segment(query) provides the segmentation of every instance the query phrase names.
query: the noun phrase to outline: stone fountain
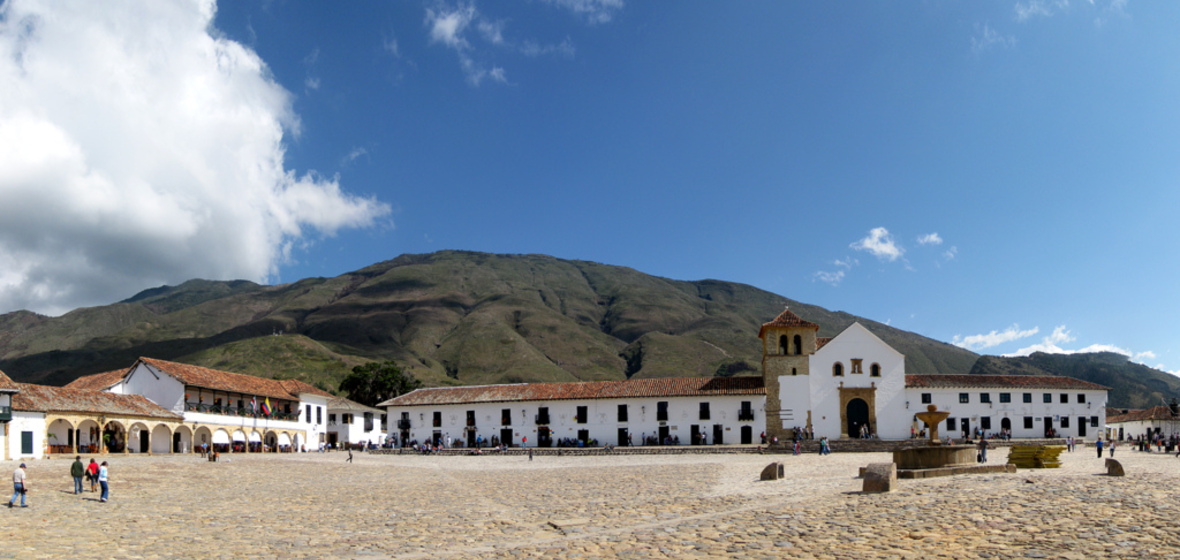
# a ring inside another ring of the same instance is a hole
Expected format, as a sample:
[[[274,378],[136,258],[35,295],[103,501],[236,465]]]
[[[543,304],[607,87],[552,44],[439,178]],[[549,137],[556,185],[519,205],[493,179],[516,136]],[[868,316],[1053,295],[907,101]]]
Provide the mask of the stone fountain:
[[[893,459],[899,470],[942,469],[940,468],[970,466],[976,464],[976,446],[944,444],[939,440],[939,428],[949,415],[947,411],[938,411],[936,406],[932,404],[927,406],[927,411],[916,414],[917,418],[925,423],[929,428],[929,441],[917,444],[904,445],[893,451]]]

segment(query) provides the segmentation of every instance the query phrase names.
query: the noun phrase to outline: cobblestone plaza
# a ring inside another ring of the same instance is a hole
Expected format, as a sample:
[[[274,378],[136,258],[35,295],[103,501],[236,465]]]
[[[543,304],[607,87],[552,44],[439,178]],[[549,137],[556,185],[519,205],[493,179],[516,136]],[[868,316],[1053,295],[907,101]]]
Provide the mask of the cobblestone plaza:
[[[30,507],[2,510],[0,558],[681,558],[720,556],[751,558],[1009,558],[1180,557],[1180,458],[1117,449],[1128,474],[1124,479],[1102,476],[1104,465],[1091,448],[1065,455],[1062,469],[902,481],[892,494],[860,495],[857,467],[889,460],[888,454],[850,453],[827,455],[670,455],[570,457],[539,456],[425,457],[357,454],[350,465],[345,454],[235,455],[213,464],[193,456],[111,456],[111,503],[100,504],[96,494],[73,495],[68,459],[29,462]],[[787,481],[757,482],[758,471],[773,459],[785,461]],[[992,451],[992,462],[1005,461],[1006,448]],[[0,464],[10,473],[17,463]]]

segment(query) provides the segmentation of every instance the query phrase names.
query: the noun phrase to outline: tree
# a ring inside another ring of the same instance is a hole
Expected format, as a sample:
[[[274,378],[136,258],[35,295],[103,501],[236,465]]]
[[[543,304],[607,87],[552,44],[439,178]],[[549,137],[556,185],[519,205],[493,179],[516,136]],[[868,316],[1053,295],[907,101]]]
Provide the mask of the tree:
[[[420,387],[422,382],[405,372],[392,361],[372,362],[353,368],[352,373],[342,380],[339,389],[352,400],[368,406],[375,406],[379,403],[411,391]]]

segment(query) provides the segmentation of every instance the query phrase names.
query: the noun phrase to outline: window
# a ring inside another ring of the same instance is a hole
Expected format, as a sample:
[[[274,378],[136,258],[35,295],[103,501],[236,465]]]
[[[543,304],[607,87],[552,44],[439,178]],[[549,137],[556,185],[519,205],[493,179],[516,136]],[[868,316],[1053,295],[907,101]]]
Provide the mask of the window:
[[[793,338],[794,350],[794,354],[798,355],[802,354],[802,340],[800,335],[795,335]]]
[[[617,412],[618,422],[628,422],[628,405],[624,404],[619,404],[617,408]]]
[[[466,413],[466,425],[469,427],[476,427],[476,418],[474,410],[467,410]],[[441,414],[438,421],[434,426],[441,426]],[[440,414],[439,412],[435,414]]]
[[[364,430],[365,432],[369,432],[373,431],[374,427],[374,417],[373,413],[367,412],[363,414]]]
[[[332,413],[329,413],[328,418],[329,425],[334,425],[336,422],[336,414]]]
[[[969,403],[969,393],[959,393],[959,402],[963,404],[965,404]]]
[[[1023,393],[1023,402],[1026,403],[1031,403],[1033,402],[1031,393]]]
[[[312,405],[308,404],[310,405],[306,405],[306,422],[311,423],[312,421]]]
[[[980,428],[984,430],[991,430],[991,424],[990,417],[985,416],[980,418]]]
[[[550,422],[549,415],[549,411],[548,407],[538,407],[538,413],[536,419],[536,423],[539,425],[548,425]]]
[[[1000,393],[999,396],[999,402],[1002,403],[1010,403],[1011,401],[1011,394],[1009,393]]]
[[[388,421],[388,415],[386,414],[381,414],[380,417],[380,422],[381,426],[386,426]]]
[[[863,374],[862,365],[862,359],[851,359],[851,367],[850,374]]]
[[[843,376],[843,366],[841,362],[835,362],[832,367],[833,376],[838,377]]]
[[[241,409],[244,408],[244,404],[242,399],[238,399],[237,404],[237,408]]]
[[[880,368],[879,364],[873,363],[870,367],[870,377],[880,377],[881,375]]]
[[[1060,427],[1063,428],[1068,428],[1070,423],[1070,419],[1066,416],[1062,416],[1060,422]]]
[[[931,404],[932,402],[932,394],[930,393],[922,393],[921,396],[921,403],[924,404]]]
[[[322,415],[323,417],[323,408],[317,405],[316,410],[316,424],[322,424],[323,422]]]
[[[782,335],[779,340],[779,352],[784,355],[789,354],[789,344],[787,335]]]
[[[1024,417],[1023,420],[1024,428],[1027,429],[1032,429],[1033,427],[1033,418],[1031,417]]]
[[[580,424],[584,424],[588,422],[588,406],[577,406],[576,411],[576,422]]]
[[[1080,403],[1084,403],[1086,402],[1085,398],[1085,394],[1079,393],[1077,396],[1077,402]]]
[[[442,427],[442,414],[439,410],[432,413],[432,427]]]
[[[501,426],[511,426],[511,409],[501,409]]]
[[[1092,416],[1090,417],[1091,427],[1098,427],[1099,425],[1097,416]]]
[[[657,404],[657,421],[668,421],[668,401],[658,401]]]
[[[1043,402],[1047,404],[1051,404],[1052,402],[1052,398],[1051,394],[1047,393],[1043,393]]]
[[[699,405],[699,420],[710,420],[710,410],[708,402],[700,402]]]
[[[1060,395],[1060,404],[1064,404],[1068,403],[1068,394],[1064,393],[1063,393],[1061,394]]]
[[[343,414],[342,417],[342,423],[345,425],[350,425],[353,423],[352,420],[352,415],[350,414]]]
[[[752,405],[751,401],[742,401],[741,406],[739,412],[739,421],[750,421],[754,420],[754,414],[752,409]]]
[[[990,394],[991,393],[981,393],[980,396],[980,402],[983,403],[991,403]]]
[[[949,416],[946,421],[946,431],[951,432],[955,430],[955,418]]]

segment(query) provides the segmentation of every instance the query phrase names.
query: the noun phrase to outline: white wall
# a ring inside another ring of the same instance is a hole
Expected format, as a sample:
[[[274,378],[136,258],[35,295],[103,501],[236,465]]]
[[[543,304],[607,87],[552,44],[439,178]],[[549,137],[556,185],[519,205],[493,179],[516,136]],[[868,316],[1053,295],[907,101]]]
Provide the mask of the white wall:
[[[539,437],[535,417],[540,407],[548,407],[551,433],[554,443],[563,438],[576,439],[580,430],[588,430],[590,439],[597,439],[599,444],[619,445],[618,428],[627,428],[634,445],[641,445],[643,435],[657,435],[661,424],[657,419],[657,402],[668,401],[668,420],[662,424],[668,428],[669,436],[678,436],[682,446],[691,443],[691,426],[696,425],[705,431],[710,445],[714,444],[713,425],[722,425],[723,444],[740,444],[741,426],[750,426],[754,445],[759,443],[759,434],[765,430],[764,395],[746,396],[644,398],[640,399],[609,399],[519,402],[401,407],[388,407],[387,430],[400,436],[397,424],[402,412],[409,412],[411,422],[410,438],[423,442],[428,441],[436,430],[457,440],[465,438],[467,410],[475,410],[477,432],[486,441],[501,434],[501,409],[511,409],[512,444],[519,446],[527,436],[527,446],[536,447]],[[738,421],[738,414],[742,401],[749,401],[754,414],[754,421]],[[588,418],[585,424],[576,423],[577,406],[587,406]],[[702,401],[710,403],[710,419],[701,421],[699,405]],[[626,422],[616,420],[620,403],[628,406],[628,418]],[[442,411],[442,427],[434,427],[432,422],[434,411]]]
[[[328,409],[328,415],[334,414],[336,418],[335,425],[329,424],[326,428],[326,432],[335,433],[339,443],[349,443],[353,444],[364,443],[383,444],[386,436],[385,425],[380,422],[381,412],[373,412],[372,430],[365,432],[364,412],[353,412],[349,409]],[[353,414],[352,423],[344,424],[343,419],[346,414]]]
[[[142,362],[137,364],[131,373],[110,392],[119,392],[123,394],[137,394],[147,398],[163,408],[167,409],[176,414],[183,414],[185,406],[184,399],[184,384],[173,377]]]
[[[308,451],[317,450],[321,442],[326,442],[327,422],[327,397],[311,394],[301,394],[300,399],[300,408],[302,413],[299,417],[299,429],[307,430],[307,441],[300,441],[299,445],[306,445]],[[307,405],[311,405],[311,414],[307,415]],[[319,412],[318,417],[319,421],[317,421],[317,409]]]
[[[1104,433],[1106,391],[1017,388],[1003,389],[960,388],[946,389],[931,389],[913,388],[907,390],[907,399],[910,403],[909,411],[913,413],[925,411],[928,405],[921,402],[922,393],[929,393],[933,402],[940,411],[947,411],[955,421],[954,432],[948,432],[945,420],[940,427],[940,436],[961,437],[961,418],[968,418],[971,431],[980,426],[984,417],[990,418],[991,428],[985,431],[998,433],[1001,429],[1002,419],[1006,417],[1011,420],[1013,438],[1044,438],[1044,417],[1053,417],[1052,426],[1057,430],[1059,437],[1080,437],[1079,418],[1087,418],[1084,440],[1092,441]],[[1000,393],[1010,393],[1012,402],[1000,403]],[[1024,417],[1033,417],[1033,428],[1025,428]],[[981,393],[989,393],[991,404],[981,402]],[[1060,425],[1060,417],[1069,418],[1069,426],[1064,428]],[[960,403],[960,393],[967,393],[969,403]],[[1023,397],[1025,393],[1031,394],[1033,403],[1025,403]],[[1089,423],[1090,418],[1095,416],[1099,419],[1097,428]],[[1042,396],[1049,392],[1052,402],[1044,404]],[[1060,394],[1068,395],[1068,403],[1060,404]],[[1085,395],[1085,403],[1077,402],[1079,393]]]
[[[809,358],[812,420],[815,437],[827,436],[832,439],[838,439],[845,428],[841,424],[840,386],[847,388],[863,388],[876,387],[875,397],[877,426],[871,427],[882,439],[898,439],[909,436],[909,417],[904,410],[905,376],[904,356],[882,341],[858,323],[854,323],[826,344]],[[861,359],[863,373],[852,373],[852,359]],[[833,377],[833,365],[839,361],[843,367],[843,377]],[[874,363],[880,366],[881,377],[872,377],[870,371]]]
[[[7,444],[9,445],[9,457],[14,460],[23,459],[40,459],[44,457],[45,446],[47,445],[47,430],[45,414],[38,412],[13,411],[13,418],[9,425],[9,435]],[[29,431],[33,432],[33,454],[21,454],[22,431]]]

